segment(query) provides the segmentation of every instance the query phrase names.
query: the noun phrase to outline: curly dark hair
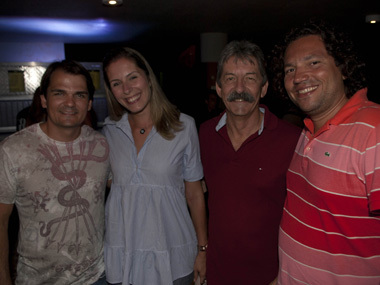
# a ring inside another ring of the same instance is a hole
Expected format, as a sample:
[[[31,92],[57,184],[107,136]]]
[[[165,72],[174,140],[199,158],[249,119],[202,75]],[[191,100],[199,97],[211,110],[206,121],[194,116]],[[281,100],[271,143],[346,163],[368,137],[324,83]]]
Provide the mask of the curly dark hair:
[[[353,43],[349,38],[346,33],[336,30],[338,29],[322,20],[317,20],[313,19],[299,27],[293,28],[285,37],[281,44],[275,46],[270,59],[271,63],[271,72],[273,79],[273,88],[276,93],[284,98],[288,98],[284,85],[284,55],[286,50],[290,43],[302,37],[310,35],[319,35],[323,41],[328,54],[334,58],[336,66],[340,68],[342,75],[346,77],[344,81],[346,96],[349,98],[353,96],[357,91],[367,86],[365,74],[365,64],[359,58],[354,47]]]

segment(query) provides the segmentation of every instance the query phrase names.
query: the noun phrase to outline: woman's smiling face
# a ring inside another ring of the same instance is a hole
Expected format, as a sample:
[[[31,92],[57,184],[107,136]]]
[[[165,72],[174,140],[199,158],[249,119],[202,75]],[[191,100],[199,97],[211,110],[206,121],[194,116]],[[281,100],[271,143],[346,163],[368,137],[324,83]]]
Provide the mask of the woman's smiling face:
[[[128,58],[122,57],[111,63],[106,69],[107,74],[109,81],[111,90],[117,101],[132,114],[140,113],[145,110],[149,110],[149,106],[151,95],[151,90],[149,81],[144,71],[136,65],[134,61]]]

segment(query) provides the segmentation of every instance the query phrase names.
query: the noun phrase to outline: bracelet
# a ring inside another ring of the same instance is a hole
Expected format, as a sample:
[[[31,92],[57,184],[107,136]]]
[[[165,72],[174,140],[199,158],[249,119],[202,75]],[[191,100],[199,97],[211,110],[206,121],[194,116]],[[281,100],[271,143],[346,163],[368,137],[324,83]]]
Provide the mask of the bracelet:
[[[206,252],[208,245],[208,244],[204,245],[198,245],[198,251],[205,252]]]

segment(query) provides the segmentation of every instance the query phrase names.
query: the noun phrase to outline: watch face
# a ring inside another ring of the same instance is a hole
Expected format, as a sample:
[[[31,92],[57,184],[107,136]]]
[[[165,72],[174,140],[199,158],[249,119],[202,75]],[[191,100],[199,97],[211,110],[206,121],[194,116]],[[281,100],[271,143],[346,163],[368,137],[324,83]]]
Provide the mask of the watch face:
[[[206,251],[208,246],[209,245],[205,245],[203,246],[197,246],[199,247],[199,251]]]

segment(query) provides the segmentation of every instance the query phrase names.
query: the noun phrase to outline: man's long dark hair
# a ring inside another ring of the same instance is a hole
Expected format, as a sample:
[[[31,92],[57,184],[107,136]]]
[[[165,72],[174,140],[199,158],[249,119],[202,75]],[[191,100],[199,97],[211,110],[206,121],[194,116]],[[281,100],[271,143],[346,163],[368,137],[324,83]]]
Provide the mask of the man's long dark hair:
[[[284,40],[278,45],[276,45],[272,53],[271,62],[271,71],[273,78],[273,87],[275,92],[280,96],[288,98],[284,85],[284,55],[286,50],[290,43],[302,37],[310,35],[319,35],[323,41],[328,54],[334,58],[336,66],[341,70],[342,74],[345,78],[344,83],[346,95],[349,98],[353,96],[357,91],[367,86],[367,83],[365,75],[365,64],[359,58],[354,48],[353,43],[346,33],[339,31],[334,27],[321,20],[315,20],[313,19],[299,27],[294,28],[286,35]]]

